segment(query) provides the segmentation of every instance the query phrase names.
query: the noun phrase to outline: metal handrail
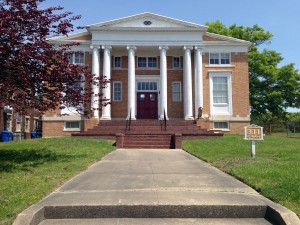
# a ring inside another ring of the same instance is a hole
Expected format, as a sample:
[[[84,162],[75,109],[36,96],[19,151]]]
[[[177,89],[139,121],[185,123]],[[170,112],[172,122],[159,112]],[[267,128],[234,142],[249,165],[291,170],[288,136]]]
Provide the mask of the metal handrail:
[[[164,111],[163,119],[160,119],[161,122],[160,123],[162,132],[163,130],[166,131],[167,129],[167,122],[165,108]]]

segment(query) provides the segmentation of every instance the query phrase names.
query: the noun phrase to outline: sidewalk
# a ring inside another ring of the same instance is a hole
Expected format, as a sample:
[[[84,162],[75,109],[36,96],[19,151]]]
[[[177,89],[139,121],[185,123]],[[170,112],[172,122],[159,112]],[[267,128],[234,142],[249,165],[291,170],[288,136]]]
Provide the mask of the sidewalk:
[[[118,149],[105,157],[100,161],[91,166],[88,170],[78,175],[40,202],[32,206],[19,215],[14,224],[18,225],[41,224],[45,225],[56,224],[181,224],[259,224],[263,225],[272,224],[300,224],[298,217],[291,211],[261,196],[251,188],[239,181],[181,150],[159,149],[152,150],[140,149]]]

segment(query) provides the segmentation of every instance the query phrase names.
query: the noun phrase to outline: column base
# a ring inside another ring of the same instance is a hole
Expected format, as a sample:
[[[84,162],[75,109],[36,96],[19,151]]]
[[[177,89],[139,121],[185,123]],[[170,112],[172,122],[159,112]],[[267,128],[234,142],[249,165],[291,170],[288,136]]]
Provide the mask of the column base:
[[[136,120],[136,117],[135,116],[131,116],[131,120]],[[126,120],[129,120],[130,119],[130,115],[129,114],[126,118]]]
[[[187,117],[186,115],[184,119],[187,120],[194,120],[194,117],[189,115],[187,115]]]
[[[164,120],[164,115],[160,115],[159,120]],[[166,120],[169,120],[168,116],[166,116]]]

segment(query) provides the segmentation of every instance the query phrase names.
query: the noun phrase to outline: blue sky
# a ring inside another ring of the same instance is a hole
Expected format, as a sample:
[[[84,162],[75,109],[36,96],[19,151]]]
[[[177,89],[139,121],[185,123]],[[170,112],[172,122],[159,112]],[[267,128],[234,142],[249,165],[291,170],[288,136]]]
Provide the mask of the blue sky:
[[[137,14],[144,12],[150,12],[190,22],[201,24],[218,20],[228,26],[235,23],[244,26],[252,26],[256,24],[273,33],[272,43],[263,47],[274,50],[282,54],[284,59],[281,65],[291,63],[295,63],[296,68],[300,71],[300,58],[299,54],[300,50],[299,40],[300,36],[300,0],[288,0],[284,1],[264,0],[253,0],[249,1],[237,0],[213,0],[215,1],[203,0],[47,0],[42,7],[55,6],[61,5],[66,11],[70,11],[77,15],[82,15],[82,19],[74,24],[79,25],[87,25]]]

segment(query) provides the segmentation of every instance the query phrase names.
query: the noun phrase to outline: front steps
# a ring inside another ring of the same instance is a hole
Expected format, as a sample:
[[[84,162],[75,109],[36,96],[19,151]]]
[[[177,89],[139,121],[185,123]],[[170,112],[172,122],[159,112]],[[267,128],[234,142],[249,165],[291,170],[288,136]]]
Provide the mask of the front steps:
[[[98,125],[84,132],[71,135],[75,137],[98,138],[116,140],[116,144],[118,148],[149,148],[168,149],[181,148],[181,139],[200,138],[213,138],[222,137],[223,133],[218,132],[218,133],[204,129],[196,125],[194,121],[180,120],[167,120],[165,126],[164,121],[156,120],[133,120],[129,126],[129,121],[121,120],[113,120],[109,121],[100,121]]]

